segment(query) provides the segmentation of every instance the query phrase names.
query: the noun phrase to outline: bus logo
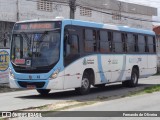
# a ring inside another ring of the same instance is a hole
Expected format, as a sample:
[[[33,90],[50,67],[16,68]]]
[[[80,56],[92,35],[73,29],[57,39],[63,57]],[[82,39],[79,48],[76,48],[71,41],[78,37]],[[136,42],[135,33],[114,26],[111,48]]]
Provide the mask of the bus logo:
[[[9,53],[7,51],[3,50],[4,51],[0,51],[0,71],[6,71],[8,69],[9,65]]]

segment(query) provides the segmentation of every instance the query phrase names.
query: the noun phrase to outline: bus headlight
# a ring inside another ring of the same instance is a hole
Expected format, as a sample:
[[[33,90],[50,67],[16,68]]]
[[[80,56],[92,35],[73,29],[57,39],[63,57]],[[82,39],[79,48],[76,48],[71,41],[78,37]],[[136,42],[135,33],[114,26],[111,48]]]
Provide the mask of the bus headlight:
[[[9,69],[9,73],[10,77],[14,79],[15,77],[11,69]]]
[[[57,78],[58,75],[60,71],[58,68],[57,71],[56,69],[52,75],[51,75],[50,79],[54,79]]]

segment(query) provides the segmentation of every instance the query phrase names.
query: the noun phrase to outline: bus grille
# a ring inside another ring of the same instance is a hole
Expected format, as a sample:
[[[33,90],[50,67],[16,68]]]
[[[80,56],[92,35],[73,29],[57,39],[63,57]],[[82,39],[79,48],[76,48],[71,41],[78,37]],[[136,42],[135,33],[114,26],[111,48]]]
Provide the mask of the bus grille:
[[[36,87],[37,88],[43,88],[45,84],[45,82],[28,82],[18,81],[18,83],[21,87],[26,88],[27,88],[27,85],[32,85]]]

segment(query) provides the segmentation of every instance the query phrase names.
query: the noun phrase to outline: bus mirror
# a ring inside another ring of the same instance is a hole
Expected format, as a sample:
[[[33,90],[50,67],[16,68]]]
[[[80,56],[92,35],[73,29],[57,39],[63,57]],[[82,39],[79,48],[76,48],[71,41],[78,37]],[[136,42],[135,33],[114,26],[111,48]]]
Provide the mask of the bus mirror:
[[[67,33],[64,38],[65,41],[68,41],[69,37]]]
[[[65,42],[70,45],[72,44],[72,37],[70,35],[66,34],[65,37]]]

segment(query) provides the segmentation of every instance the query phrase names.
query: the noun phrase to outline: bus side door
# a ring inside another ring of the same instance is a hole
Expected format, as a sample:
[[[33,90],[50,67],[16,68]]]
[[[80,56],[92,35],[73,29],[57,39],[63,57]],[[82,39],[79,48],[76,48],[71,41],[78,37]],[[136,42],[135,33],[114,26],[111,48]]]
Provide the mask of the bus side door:
[[[69,29],[65,36],[66,36],[64,43],[64,60],[65,72],[64,85],[64,89],[73,88],[79,87],[81,84],[80,74],[81,68],[80,70],[81,66],[80,68],[81,63],[80,60],[77,60],[80,58],[79,45],[79,36],[75,29],[71,27],[72,28],[67,28]]]

